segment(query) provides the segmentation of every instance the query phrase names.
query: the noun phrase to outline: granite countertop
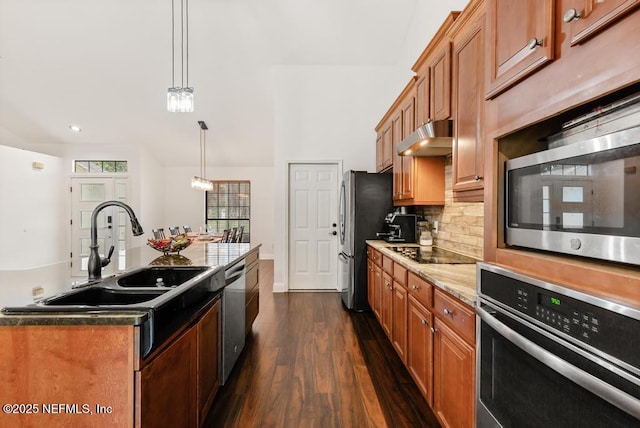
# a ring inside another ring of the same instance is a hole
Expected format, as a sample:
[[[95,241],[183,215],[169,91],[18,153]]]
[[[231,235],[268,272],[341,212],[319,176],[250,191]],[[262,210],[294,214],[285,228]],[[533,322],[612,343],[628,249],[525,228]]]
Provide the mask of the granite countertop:
[[[389,243],[379,240],[367,240],[367,244],[371,246],[396,262],[400,263],[410,271],[424,278],[439,288],[449,293],[463,302],[475,308],[477,296],[476,287],[476,264],[421,264],[414,261],[391,250],[390,247],[396,247],[403,244]],[[412,247],[416,244],[410,244]]]
[[[258,249],[261,245],[252,245],[248,243],[217,243],[194,240],[191,246],[180,252],[180,255],[171,255],[165,256],[147,245],[127,250],[126,259],[126,271],[147,265],[164,266],[170,265],[193,266],[208,266],[213,267],[230,265],[243,258],[248,254]],[[67,312],[41,312],[30,314],[0,314],[0,326],[5,325],[71,325],[75,324],[92,325],[142,325],[148,318],[148,313],[139,311],[111,311],[107,309],[84,312],[71,313]],[[71,290],[71,284],[67,287]]]

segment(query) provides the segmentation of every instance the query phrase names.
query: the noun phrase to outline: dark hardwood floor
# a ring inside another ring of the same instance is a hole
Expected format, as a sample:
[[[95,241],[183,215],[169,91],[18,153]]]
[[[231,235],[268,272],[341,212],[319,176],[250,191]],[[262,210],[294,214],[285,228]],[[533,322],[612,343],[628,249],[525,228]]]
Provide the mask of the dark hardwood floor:
[[[343,309],[339,293],[272,293],[273,261],[260,261],[260,312],[247,339],[245,349],[226,384],[220,388],[205,424],[208,427],[439,427],[435,417],[421,395],[372,313],[352,313]]]

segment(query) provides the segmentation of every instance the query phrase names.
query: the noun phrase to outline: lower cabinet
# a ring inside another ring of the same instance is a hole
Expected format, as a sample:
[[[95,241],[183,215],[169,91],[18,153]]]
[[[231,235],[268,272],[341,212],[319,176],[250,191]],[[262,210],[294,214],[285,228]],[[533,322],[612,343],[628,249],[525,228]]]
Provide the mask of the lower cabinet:
[[[136,426],[145,427],[194,427],[202,425],[219,386],[220,300],[217,300],[197,322],[181,334],[167,347],[135,373],[137,394],[136,407]]]
[[[197,392],[197,329],[190,328],[152,361],[136,374],[139,378],[140,399],[137,426],[146,427],[195,427],[197,422],[196,398]]]
[[[472,307],[432,284],[416,273],[410,271],[401,263],[389,260],[384,270],[370,259],[369,287],[373,289],[372,307],[384,331],[427,402],[443,427],[460,428],[474,427],[475,411],[475,312]]]
[[[393,318],[392,327],[392,343],[402,361],[406,364],[407,344],[407,322],[408,318],[407,295],[407,290],[401,284],[394,280],[392,291],[392,314]]]
[[[443,427],[459,428],[474,427],[474,398],[475,372],[474,368],[475,356],[475,350],[448,326],[436,318],[434,329],[434,358],[433,362],[434,372],[434,395],[432,408]]]
[[[417,301],[413,296],[409,295],[408,300],[408,330],[407,359],[407,367],[416,384],[430,406],[433,406],[433,335],[431,331],[433,324],[433,314]]]
[[[381,312],[381,324],[384,331],[391,340],[392,337],[392,331],[393,313],[392,309],[393,297],[393,281],[391,276],[385,272],[382,273],[382,281]]]
[[[205,419],[220,385],[220,379],[219,374],[221,350],[220,345],[221,319],[221,302],[219,299],[207,312],[198,323],[196,326],[197,332],[197,396],[199,421],[198,425],[201,426]]]

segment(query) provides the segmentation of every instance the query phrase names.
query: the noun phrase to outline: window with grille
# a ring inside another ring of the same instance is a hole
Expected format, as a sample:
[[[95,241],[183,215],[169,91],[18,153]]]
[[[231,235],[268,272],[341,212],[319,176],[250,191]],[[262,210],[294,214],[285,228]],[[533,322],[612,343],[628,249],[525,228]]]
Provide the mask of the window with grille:
[[[224,230],[243,227],[243,231],[241,242],[250,242],[250,181],[213,181],[213,189],[206,192],[206,223],[208,228],[215,233],[223,233]]]
[[[128,161],[99,160],[76,160],[74,163],[74,173],[128,173]]]

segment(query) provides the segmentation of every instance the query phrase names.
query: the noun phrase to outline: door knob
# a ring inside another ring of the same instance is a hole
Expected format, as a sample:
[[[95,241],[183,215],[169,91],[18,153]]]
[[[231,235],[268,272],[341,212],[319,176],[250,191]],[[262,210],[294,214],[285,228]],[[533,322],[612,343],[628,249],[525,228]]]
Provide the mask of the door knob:
[[[337,231],[333,230],[335,231],[330,232],[329,235],[337,236],[335,235],[337,235]]]

